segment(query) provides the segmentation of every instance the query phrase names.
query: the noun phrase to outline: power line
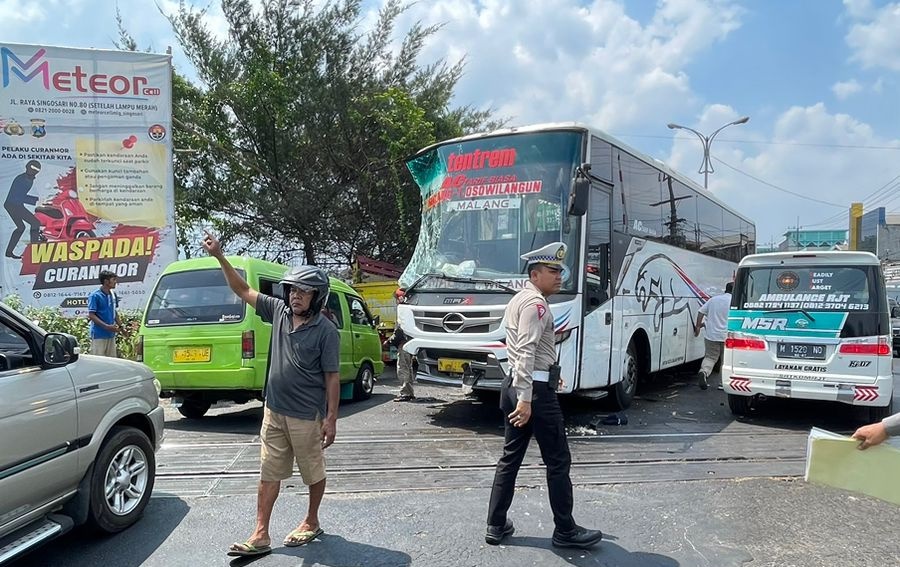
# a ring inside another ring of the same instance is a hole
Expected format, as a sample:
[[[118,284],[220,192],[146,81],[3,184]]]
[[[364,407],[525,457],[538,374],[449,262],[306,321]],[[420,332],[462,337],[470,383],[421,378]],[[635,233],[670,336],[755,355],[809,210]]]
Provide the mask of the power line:
[[[890,192],[900,187],[900,173],[886,183],[868,195],[859,200],[864,203],[864,208],[871,208],[877,206],[878,201],[890,194]],[[837,213],[815,223],[806,224],[809,226],[817,226],[825,224],[829,224],[838,220],[844,213]],[[870,199],[876,199],[871,202]],[[883,195],[878,195],[883,193]]]
[[[713,159],[736,172],[748,177],[762,184],[782,192],[807,200],[839,208],[846,209],[846,205],[838,204],[810,197],[778,186],[761,179],[749,173],[743,171],[733,166],[717,157],[713,156]]]
[[[808,147],[818,147],[825,148],[848,149],[885,150],[900,150],[900,145],[894,146],[861,145],[843,144],[833,144],[811,143],[780,141],[743,140],[739,139],[716,138],[716,142],[723,142],[764,145],[778,145]],[[641,138],[664,139],[687,140],[695,139],[683,136],[646,135],[638,134],[612,134],[613,136],[623,138]]]

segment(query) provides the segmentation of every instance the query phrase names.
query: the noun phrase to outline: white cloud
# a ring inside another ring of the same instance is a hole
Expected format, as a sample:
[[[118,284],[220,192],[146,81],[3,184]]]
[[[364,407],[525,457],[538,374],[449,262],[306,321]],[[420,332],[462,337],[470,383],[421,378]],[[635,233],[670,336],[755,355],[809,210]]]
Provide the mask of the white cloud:
[[[45,21],[52,15],[64,14],[69,15],[80,12],[81,7],[85,0],[0,0],[0,22],[3,22],[5,35],[9,36],[11,29],[15,29],[17,24],[27,24]]]
[[[836,82],[832,87],[832,91],[839,100],[845,100],[854,94],[859,93],[862,89],[862,85],[854,79],[849,80],[851,81]]]
[[[900,71],[900,8],[900,3],[890,3],[875,11],[870,9],[862,10],[852,2],[845,2],[849,14],[855,21],[846,37],[847,44],[854,50],[853,59],[868,68],[882,67],[896,71]]]
[[[760,242],[779,241],[780,235],[800,222],[801,228],[820,229],[835,227],[846,228],[850,202],[865,198],[896,176],[896,157],[900,148],[900,139],[887,139],[876,134],[871,126],[845,114],[831,114],[823,103],[803,107],[793,107],[778,115],[771,129],[753,130],[753,123],[727,130],[713,145],[712,154],[740,170],[777,186],[818,200],[843,205],[835,207],[792,196],[766,186],[715,161],[716,172],[710,176],[710,189],[723,200],[755,221]],[[687,139],[675,141],[669,161],[680,171],[695,172],[702,156],[699,140]],[[727,106],[709,106],[694,126],[701,132],[707,133],[739,116]],[[889,210],[900,208],[900,192],[895,191],[866,202],[867,207],[885,205]],[[727,143],[727,138],[759,143]]]
[[[695,57],[739,27],[742,10],[728,1],[662,0],[652,18],[644,25],[629,15],[621,1],[597,0],[581,5],[565,0],[526,3],[515,0],[436,0],[414,4],[396,28],[403,29],[412,21],[447,24],[427,43],[422,63],[444,58],[454,62],[467,53],[466,73],[456,89],[457,103],[488,105],[517,124],[578,119],[609,131],[639,125],[665,123],[671,114],[693,98],[686,67]]]

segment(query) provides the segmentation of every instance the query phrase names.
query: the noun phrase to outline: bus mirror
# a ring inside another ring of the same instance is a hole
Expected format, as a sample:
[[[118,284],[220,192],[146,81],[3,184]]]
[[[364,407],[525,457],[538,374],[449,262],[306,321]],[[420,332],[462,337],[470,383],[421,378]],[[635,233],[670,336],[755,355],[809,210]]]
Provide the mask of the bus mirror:
[[[568,214],[574,216],[583,216],[587,211],[590,186],[590,180],[587,173],[590,167],[590,164],[584,164],[576,170],[576,174],[573,180],[568,205]]]

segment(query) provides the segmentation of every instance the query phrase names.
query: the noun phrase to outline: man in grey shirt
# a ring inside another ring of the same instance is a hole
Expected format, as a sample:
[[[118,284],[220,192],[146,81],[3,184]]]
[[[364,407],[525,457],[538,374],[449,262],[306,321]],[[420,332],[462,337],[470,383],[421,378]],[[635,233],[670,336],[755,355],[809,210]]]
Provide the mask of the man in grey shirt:
[[[897,413],[885,418],[880,422],[871,424],[858,428],[852,437],[861,440],[859,449],[865,449],[869,447],[877,445],[883,442],[890,436],[894,436],[900,434],[900,413]]]
[[[320,313],[329,293],[329,278],[316,266],[303,266],[291,270],[281,282],[288,297],[278,298],[263,294],[251,288],[226,259],[218,241],[208,233],[202,245],[220,264],[229,287],[245,302],[255,309],[262,320],[272,324],[272,337],[266,386],[266,400],[260,436],[261,450],[256,529],[244,543],[235,543],[228,550],[228,556],[251,557],[271,553],[270,522],[271,514],[283,480],[290,478],[296,460],[303,481],[309,488],[309,504],[307,516],[284,540],[285,547],[304,545],[324,532],[319,523],[318,512],[326,486],[324,450],[334,442],[339,399],[339,333],[332,323]]]

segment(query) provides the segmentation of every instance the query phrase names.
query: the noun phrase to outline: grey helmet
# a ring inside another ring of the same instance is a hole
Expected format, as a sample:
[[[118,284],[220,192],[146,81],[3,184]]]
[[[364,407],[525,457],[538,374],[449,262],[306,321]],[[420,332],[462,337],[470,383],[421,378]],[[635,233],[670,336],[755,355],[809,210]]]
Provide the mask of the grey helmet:
[[[284,302],[289,305],[290,287],[296,287],[307,290],[311,290],[315,292],[310,302],[309,310],[303,315],[310,316],[320,312],[325,305],[329,296],[330,284],[328,276],[321,268],[311,265],[303,265],[292,269],[284,276],[280,282],[284,287]]]

